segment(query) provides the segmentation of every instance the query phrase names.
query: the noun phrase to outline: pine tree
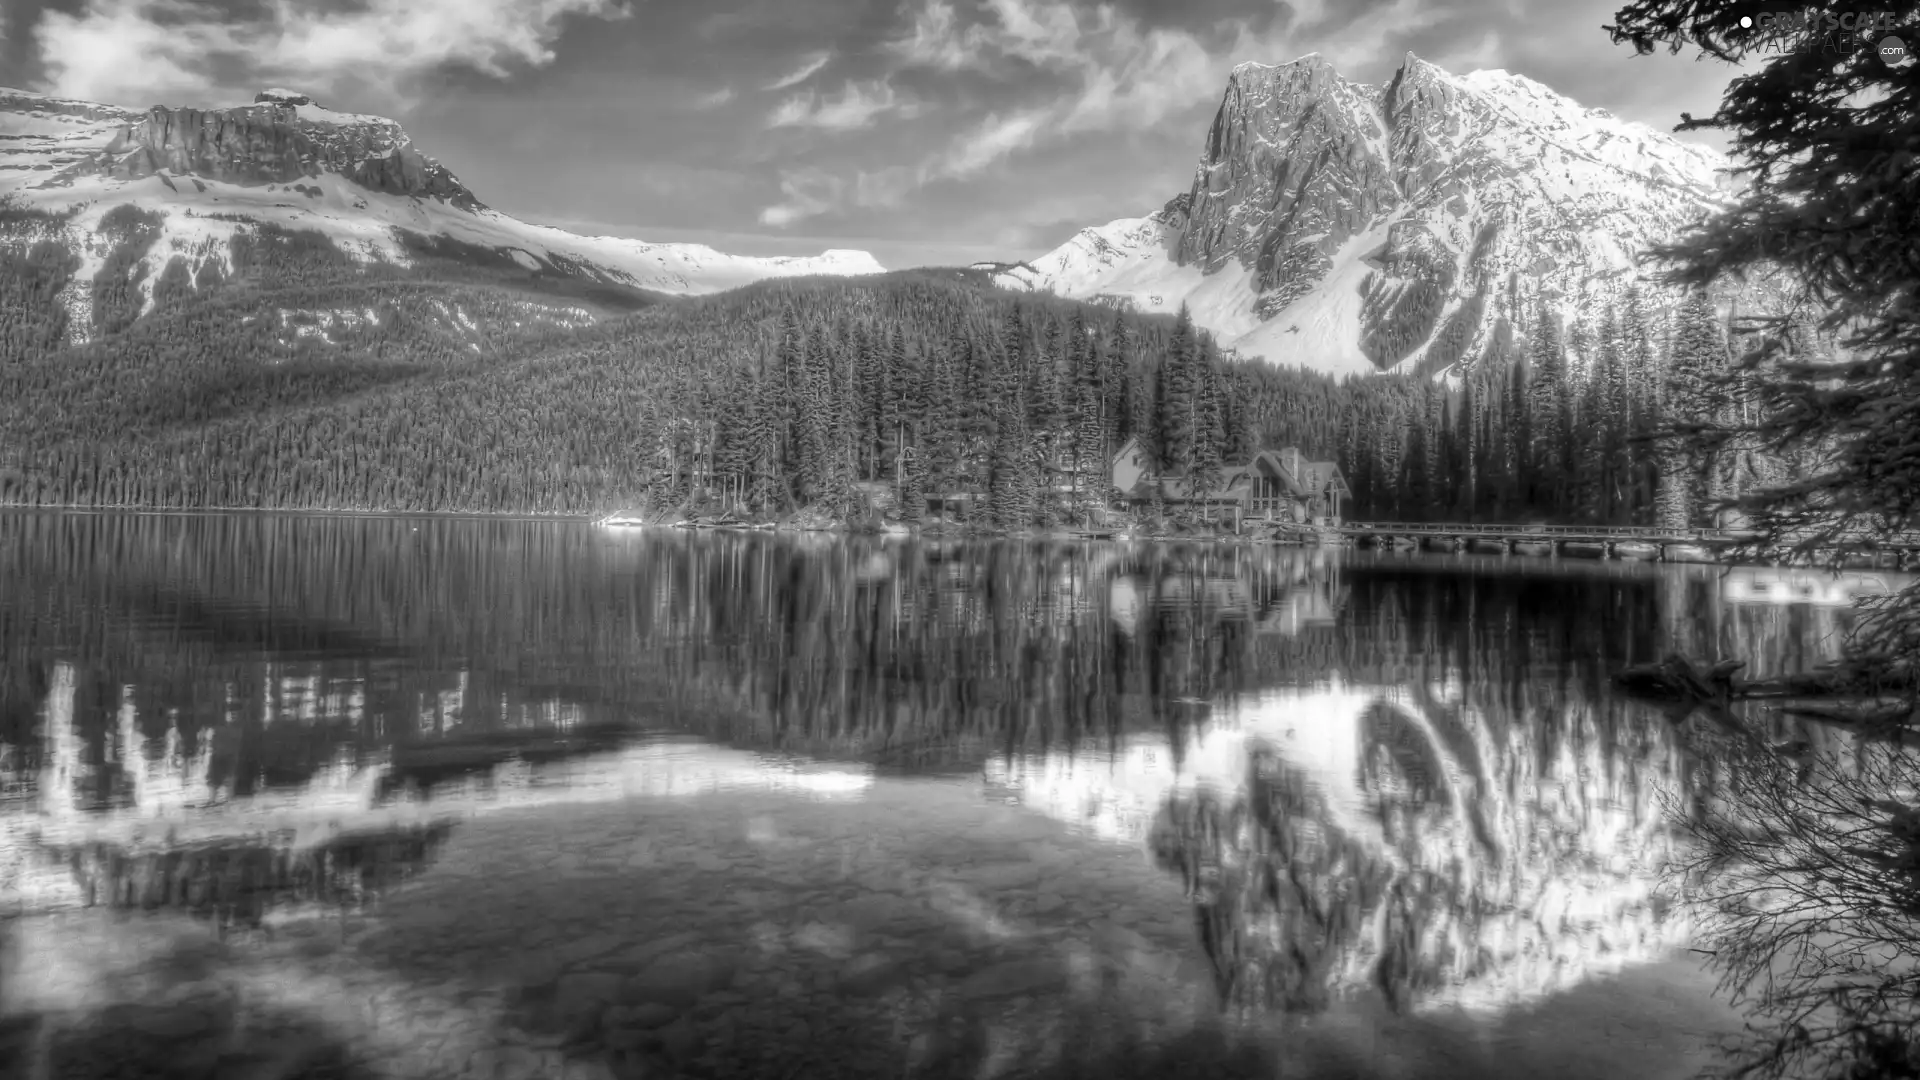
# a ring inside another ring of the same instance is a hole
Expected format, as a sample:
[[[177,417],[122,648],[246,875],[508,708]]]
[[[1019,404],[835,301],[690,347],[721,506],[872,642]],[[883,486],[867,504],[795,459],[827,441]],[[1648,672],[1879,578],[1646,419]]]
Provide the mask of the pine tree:
[[[1656,335],[1654,316],[1637,286],[1629,286],[1624,295],[1621,316],[1621,361],[1627,385],[1626,425],[1630,478],[1628,500],[1630,521],[1650,523],[1658,517],[1654,499],[1661,467],[1653,435],[1660,424],[1662,379],[1653,342]]]
[[[1613,525],[1631,524],[1632,461],[1630,451],[1632,401],[1623,349],[1623,334],[1617,312],[1611,305],[1603,313],[1598,332],[1596,367],[1591,402],[1595,426],[1594,452],[1597,458],[1594,468],[1597,480],[1596,520]]]
[[[1026,424],[1036,446],[1051,455],[1055,436],[1066,414],[1062,399],[1059,374],[1060,352],[1060,325],[1058,320],[1049,320],[1047,336],[1042,348],[1032,359],[1027,368],[1023,393],[1026,407]]]
[[[1442,508],[1447,505],[1446,473],[1451,451],[1448,433],[1450,411],[1447,396],[1439,383],[1429,378],[1423,381],[1422,422],[1426,431],[1426,455],[1422,480],[1426,493],[1422,510],[1430,520],[1440,520]]]
[[[748,427],[752,461],[747,500],[749,507],[757,512],[770,513],[783,509],[784,497],[790,489],[783,458],[779,418],[787,400],[783,382],[762,363],[756,384],[757,398],[750,406]]]
[[[1676,315],[1666,368],[1667,423],[1682,434],[1715,429],[1723,425],[1721,381],[1726,374],[1726,346],[1713,302],[1703,290],[1694,290],[1686,297]],[[1719,495],[1713,480],[1720,459],[1719,448],[1686,438],[1681,440],[1691,451],[1675,455],[1669,462],[1685,469],[1685,477],[1672,479],[1686,483],[1688,507],[1696,514],[1710,512]]]
[[[1531,491],[1537,472],[1533,462],[1533,434],[1530,381],[1531,375],[1524,357],[1517,357],[1509,363],[1506,374],[1505,401],[1506,436],[1504,449],[1505,461],[1503,474],[1507,482],[1501,503],[1502,513],[1520,512],[1532,504]]]
[[[951,376],[951,360],[942,350],[922,353],[915,383],[908,427],[910,439],[930,492],[944,492],[951,489],[950,470],[942,464],[950,461],[956,441],[956,406]]]
[[[1568,415],[1569,411],[1566,358],[1555,314],[1542,299],[1539,304],[1528,351],[1528,409],[1532,439],[1528,461],[1532,468],[1529,501],[1557,512],[1563,510],[1568,458]]]
[[[1193,465],[1195,444],[1196,380],[1199,348],[1189,309],[1183,303],[1156,384],[1153,448],[1154,456],[1163,475],[1185,476]]]
[[[1203,340],[1195,376],[1196,396],[1192,469],[1196,483],[1211,489],[1216,482],[1223,459],[1222,454],[1225,438],[1219,375],[1212,340]]]
[[[1134,344],[1124,316],[1117,311],[1102,344],[1103,425],[1109,448],[1116,448],[1128,439],[1142,433],[1143,429],[1135,423],[1140,408],[1132,374]]]
[[[1573,510],[1576,520],[1601,524],[1609,520],[1608,432],[1607,383],[1605,368],[1610,349],[1596,340],[1590,347],[1589,373],[1576,385],[1580,401],[1575,409],[1575,444],[1572,476]]]
[[[805,451],[802,419],[799,410],[808,388],[805,335],[795,308],[790,302],[781,309],[775,355],[775,378],[782,391],[770,415],[770,420],[778,433],[781,471],[797,484],[801,482]]]
[[[859,388],[858,355],[851,320],[842,314],[836,334],[833,367],[833,406],[835,483],[843,498],[850,494],[850,486],[860,475],[861,440],[860,419],[861,394]]]
[[[1564,346],[1567,362],[1568,386],[1577,390],[1573,397],[1578,400],[1577,388],[1582,387],[1596,367],[1594,333],[1584,319],[1574,318],[1566,328]]]
[[[832,496],[836,459],[834,442],[836,431],[830,330],[816,321],[807,330],[805,337],[804,383],[799,394],[798,439],[800,451],[795,472],[799,498],[802,503],[824,502]]]
[[[855,383],[856,395],[854,428],[858,438],[861,479],[872,480],[876,478],[883,448],[885,383],[882,352],[867,322],[861,321],[854,326],[853,345],[855,353]]]
[[[1435,470],[1432,458],[1433,430],[1431,414],[1426,405],[1433,392],[1432,382],[1428,382],[1411,404],[1405,454],[1400,463],[1400,473],[1395,479],[1402,494],[1400,512],[1413,521],[1431,521],[1434,495],[1431,485]]]
[[[1451,466],[1452,473],[1457,479],[1457,488],[1454,500],[1454,512],[1460,520],[1479,521],[1479,489],[1482,464],[1483,428],[1486,422],[1483,377],[1480,372],[1473,371],[1463,381],[1460,411],[1455,422],[1459,430]]]
[[[892,328],[882,361],[880,424],[884,455],[896,459],[906,446],[905,426],[909,416],[918,416],[925,403],[914,399],[920,383],[910,365],[902,325],[896,322]],[[895,475],[902,475],[904,471],[896,467]]]
[[[1002,530],[1022,528],[1032,523],[1035,510],[1035,483],[1032,474],[1032,446],[1018,403],[1009,403],[1001,411],[991,457],[989,479],[989,514],[994,525]]]
[[[726,402],[743,402],[741,407],[714,408],[715,430],[714,469],[721,496],[729,510],[745,495],[754,452],[752,431],[758,398],[752,375],[743,375],[737,372],[727,374],[715,397]]]
[[[1077,309],[1068,323],[1066,354],[1071,373],[1072,421],[1070,456],[1077,510],[1105,502],[1104,484],[1108,447],[1103,428],[1103,381],[1098,352],[1089,337],[1089,328]]]
[[[955,367],[961,396],[957,403],[963,414],[963,444],[958,451],[966,462],[983,461],[990,451],[997,429],[996,408],[1008,398],[1001,383],[994,350],[976,342],[962,332],[953,339]]]
[[[1224,445],[1223,454],[1226,460],[1237,465],[1246,463],[1252,458],[1258,448],[1254,424],[1253,391],[1244,369],[1239,369],[1224,378],[1222,421],[1224,428]]]
[[[1021,308],[1017,304],[1009,307],[1001,325],[998,360],[995,369],[995,391],[1001,393],[1023,386],[1028,374],[1028,366],[1032,359],[1029,331]]]
[[[1378,479],[1375,492],[1376,506],[1375,515],[1385,517],[1390,520],[1402,520],[1404,484],[1403,468],[1408,455],[1408,443],[1412,436],[1410,425],[1405,424],[1403,413],[1392,422],[1381,425],[1375,444],[1375,465],[1374,474]]]

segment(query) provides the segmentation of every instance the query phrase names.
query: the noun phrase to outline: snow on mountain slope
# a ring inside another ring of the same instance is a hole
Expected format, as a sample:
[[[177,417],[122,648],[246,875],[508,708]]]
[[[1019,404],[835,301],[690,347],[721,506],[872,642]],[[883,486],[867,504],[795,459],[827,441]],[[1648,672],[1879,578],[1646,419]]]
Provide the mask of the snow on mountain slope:
[[[412,260],[401,230],[484,249],[527,268],[672,294],[707,294],[771,277],[819,274],[850,275],[885,272],[866,251],[832,250],[810,257],[742,257],[694,244],[657,244],[616,237],[585,237],[519,220],[486,207],[449,170],[418,152],[400,125],[386,118],[334,112],[291,90],[266,90],[250,105],[210,110],[158,107],[142,112],[0,88],[0,198],[55,217],[16,218],[0,229],[0,240],[64,242],[83,263],[69,289],[70,307],[85,308],[94,276],[117,245],[115,208],[129,205],[158,216],[157,235],[129,272],[148,298],[168,261],[181,256],[195,275],[208,264],[231,273],[231,238],[269,225],[318,232],[353,259],[406,265]]]
[[[1454,76],[1410,54],[1385,88],[1349,82],[1318,54],[1281,65],[1242,64],[1231,75],[1189,190],[1152,215],[1085,230],[1049,254],[994,274],[998,284],[1169,312],[1188,303],[1197,322],[1240,353],[1341,374],[1406,368],[1438,372],[1468,367],[1498,341],[1532,326],[1542,305],[1568,321],[1590,318],[1639,278],[1636,255],[1722,203],[1730,189],[1726,160],[1712,151],[1574,103],[1532,80],[1497,70]]]

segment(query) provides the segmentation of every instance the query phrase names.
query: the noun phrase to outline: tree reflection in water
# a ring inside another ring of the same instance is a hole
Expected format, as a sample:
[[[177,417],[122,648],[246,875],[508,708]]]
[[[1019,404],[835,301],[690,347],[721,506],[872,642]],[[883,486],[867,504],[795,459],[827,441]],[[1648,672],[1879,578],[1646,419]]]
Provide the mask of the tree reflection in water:
[[[1807,667],[1837,643],[1844,609],[1724,601],[1712,567],[1402,558],[1253,546],[914,541],[650,531],[626,538],[563,522],[0,514],[0,820],[94,827],[247,805],[358,812],[415,798],[551,800],[570,782],[538,769],[576,754],[616,758],[631,737],[673,729],[731,747],[742,772],[775,753],[837,759],[852,772],[980,771],[1005,796],[1152,847],[1163,865],[1189,883],[1225,998],[1240,1007],[1311,1011],[1372,987],[1399,1004],[1512,1002],[1657,952],[1686,931],[1659,899],[1655,874],[1674,842],[1659,799],[1712,783],[1712,760],[1678,746],[1664,720],[1612,696],[1607,675],[1670,650],[1754,659],[1754,674]],[[87,874],[136,904],[157,896],[243,914],[255,899],[312,888],[345,897],[332,864],[303,864],[279,848],[138,858],[74,841]],[[395,839],[396,847],[430,859],[435,840]],[[632,769],[662,771],[664,755],[634,755]]]

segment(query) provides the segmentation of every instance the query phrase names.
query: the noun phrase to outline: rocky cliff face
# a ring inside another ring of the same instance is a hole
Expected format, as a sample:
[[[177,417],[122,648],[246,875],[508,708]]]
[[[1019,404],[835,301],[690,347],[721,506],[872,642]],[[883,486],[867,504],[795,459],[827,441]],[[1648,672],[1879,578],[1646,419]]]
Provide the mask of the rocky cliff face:
[[[93,174],[134,181],[163,172],[242,185],[286,184],[334,173],[376,193],[438,199],[467,210],[482,205],[449,170],[415,150],[400,125],[384,118],[334,113],[317,105],[306,95],[271,90],[261,94],[252,106],[213,110],[156,106],[136,121],[122,125],[107,144],[88,159],[65,170],[63,178]]]
[[[1437,371],[1469,364],[1495,340],[1530,325],[1540,300],[1576,321],[1597,311],[1639,275],[1634,256],[1710,210],[1724,194],[1724,160],[1713,152],[1581,106],[1524,77],[1498,71],[1455,76],[1410,54],[1384,88],[1348,81],[1323,57],[1313,55],[1282,65],[1243,64],[1232,71],[1188,192],[1155,214],[1088,230],[1030,265],[998,275],[1002,283],[1171,311],[1188,303],[1198,322],[1240,352],[1337,372],[1375,372],[1406,365]]]
[[[1234,70],[1207,139],[1188,199],[1189,217],[1172,249],[1175,261],[1213,273],[1232,262],[1251,270],[1264,305],[1276,309],[1323,277],[1344,240],[1367,227],[1398,202],[1399,195],[1385,149],[1383,121],[1369,106],[1367,89],[1343,79],[1324,58],[1313,56],[1284,67],[1243,66]]]

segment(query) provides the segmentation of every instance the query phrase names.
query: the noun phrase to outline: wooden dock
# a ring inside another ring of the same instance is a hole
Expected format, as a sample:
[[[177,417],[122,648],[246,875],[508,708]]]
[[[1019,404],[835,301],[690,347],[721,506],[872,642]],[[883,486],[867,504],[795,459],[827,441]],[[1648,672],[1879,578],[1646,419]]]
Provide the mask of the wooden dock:
[[[1405,548],[1418,546],[1436,552],[1469,551],[1478,554],[1699,562],[1718,561],[1723,550],[1758,539],[1758,534],[1736,530],[1691,528],[1679,530],[1636,526],[1560,526],[1459,523],[1348,522],[1334,528],[1360,546]],[[1920,564],[1920,532],[1848,549],[1862,565],[1895,568]]]

